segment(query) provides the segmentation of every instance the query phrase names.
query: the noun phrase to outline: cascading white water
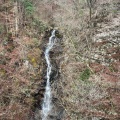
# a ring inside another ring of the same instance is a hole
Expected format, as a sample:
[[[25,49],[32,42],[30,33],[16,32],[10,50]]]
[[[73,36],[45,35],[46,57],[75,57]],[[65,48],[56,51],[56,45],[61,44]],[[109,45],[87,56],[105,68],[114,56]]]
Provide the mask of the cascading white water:
[[[52,66],[50,62],[50,60],[49,53],[53,46],[54,46],[55,42],[55,30],[53,30],[49,39],[49,42],[45,51],[45,57],[47,65],[47,71],[46,75],[47,79],[45,91],[43,103],[42,108],[42,120],[47,120],[47,117],[52,107],[51,102],[51,97],[52,99],[51,92],[50,81],[50,77]]]

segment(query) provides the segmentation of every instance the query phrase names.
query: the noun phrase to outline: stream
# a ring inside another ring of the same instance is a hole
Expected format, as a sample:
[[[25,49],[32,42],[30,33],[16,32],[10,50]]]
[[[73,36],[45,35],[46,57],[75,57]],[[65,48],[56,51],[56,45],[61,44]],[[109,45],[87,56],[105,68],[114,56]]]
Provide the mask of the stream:
[[[42,107],[42,120],[47,120],[47,118],[49,114],[50,110],[51,112],[52,106],[51,100],[52,98],[51,89],[50,82],[50,78],[52,70],[52,66],[50,60],[49,53],[50,51],[53,47],[55,43],[56,36],[55,35],[55,30],[53,30],[50,37],[49,38],[49,43],[47,45],[45,52],[45,58],[47,65],[47,71],[46,76],[47,80],[45,90],[43,102]]]

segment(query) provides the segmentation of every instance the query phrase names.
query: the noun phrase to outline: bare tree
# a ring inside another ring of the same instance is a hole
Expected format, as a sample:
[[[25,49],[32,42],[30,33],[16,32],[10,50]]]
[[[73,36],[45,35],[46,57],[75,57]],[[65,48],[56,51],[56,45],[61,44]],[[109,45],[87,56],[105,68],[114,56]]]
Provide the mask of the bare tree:
[[[90,19],[91,21],[92,13],[92,9],[94,6],[97,0],[86,0],[87,4],[88,8],[89,6],[89,11]]]

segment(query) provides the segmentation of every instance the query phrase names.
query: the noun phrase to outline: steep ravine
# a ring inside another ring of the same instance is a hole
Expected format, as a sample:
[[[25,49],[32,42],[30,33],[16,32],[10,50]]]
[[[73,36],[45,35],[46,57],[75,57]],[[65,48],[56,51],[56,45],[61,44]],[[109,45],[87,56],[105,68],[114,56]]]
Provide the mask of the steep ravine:
[[[63,108],[60,104],[56,94],[54,94],[54,91],[57,91],[57,86],[56,82],[59,81],[60,76],[60,72],[59,68],[61,63],[62,62],[61,57],[63,50],[62,46],[63,42],[62,41],[62,37],[58,31],[56,30],[55,34],[56,36],[56,41],[53,47],[50,51],[49,53],[51,65],[52,65],[52,69],[50,77],[50,84],[51,88],[52,100],[51,105],[52,103],[52,108],[48,117],[48,120],[61,120],[63,113],[64,109]],[[42,106],[45,92],[45,88],[47,80],[46,78],[47,66],[45,58],[45,52],[49,39],[52,30],[47,30],[44,36],[41,44],[40,47],[43,51],[41,55],[42,59],[43,68],[42,73],[42,80],[39,86],[38,85],[38,89],[35,94],[34,92],[33,95],[33,96],[35,100],[34,105],[33,112],[34,110],[34,116],[30,119],[36,120],[43,119],[41,118],[42,114]]]
[[[50,114],[48,120],[120,120],[120,69],[120,0],[91,0],[96,1],[92,9],[91,21],[90,19],[88,2],[88,0],[48,0],[18,0],[18,11],[14,0],[1,0],[0,4],[0,72],[0,120],[41,120],[42,106],[44,97],[46,82],[46,78],[47,66],[44,53],[48,43],[49,37],[51,36],[51,32],[55,27],[56,31],[57,42],[50,52],[50,58],[52,66],[52,70],[50,82],[51,82],[52,104],[52,109]],[[34,12],[31,12],[34,4]],[[19,25],[15,28],[16,22]]]

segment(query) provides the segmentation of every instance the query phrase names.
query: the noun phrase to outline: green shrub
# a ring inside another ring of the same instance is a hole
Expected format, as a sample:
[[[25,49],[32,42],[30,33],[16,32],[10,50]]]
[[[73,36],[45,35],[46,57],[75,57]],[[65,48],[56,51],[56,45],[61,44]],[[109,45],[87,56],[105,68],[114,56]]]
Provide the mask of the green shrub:
[[[91,73],[90,69],[86,68],[80,75],[80,79],[84,81],[85,80],[89,79]]]
[[[34,7],[31,1],[29,0],[23,0],[23,4],[25,9],[26,14],[28,15],[32,15],[34,11]]]

